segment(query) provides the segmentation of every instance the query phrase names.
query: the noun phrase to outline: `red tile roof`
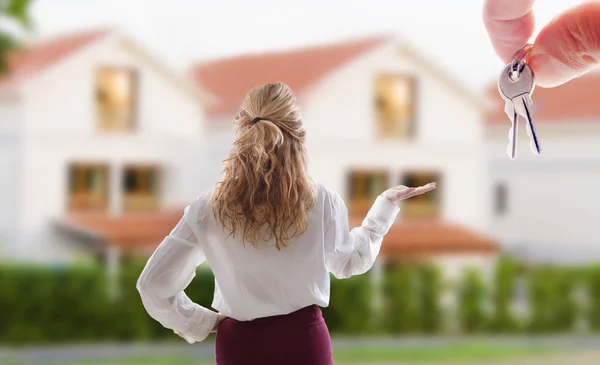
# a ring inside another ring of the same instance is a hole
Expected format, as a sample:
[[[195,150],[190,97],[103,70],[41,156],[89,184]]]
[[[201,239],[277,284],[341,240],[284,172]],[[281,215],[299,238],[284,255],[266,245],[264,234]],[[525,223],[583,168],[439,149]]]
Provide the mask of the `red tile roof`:
[[[600,95],[600,73],[592,72],[558,87],[552,88],[546,88],[536,87],[532,95],[533,103],[533,110],[535,122],[546,123],[558,123],[567,122],[575,120],[600,122],[600,102],[598,102],[598,95]],[[504,112],[504,101],[499,94],[496,83],[494,83],[487,88],[487,93],[494,103],[493,107],[486,116],[486,123],[489,125],[495,125],[499,124],[506,125],[509,123],[508,117]]]
[[[108,34],[109,30],[105,29],[97,30],[76,33],[72,33],[54,38],[24,49],[12,51],[8,55],[8,62],[9,72],[4,75],[0,75],[0,86],[13,82],[18,82],[35,75],[48,67],[53,65],[76,51]]]
[[[382,246],[382,254],[388,257],[396,257],[402,259],[406,258],[428,256],[463,253],[471,253],[486,254],[498,252],[499,248],[496,242],[478,233],[457,225],[446,223],[426,222],[405,223],[394,225],[384,240],[384,246]]]
[[[498,251],[498,245],[487,237],[458,225],[436,221],[407,221],[400,223],[394,224],[385,237],[381,252],[387,259],[405,259],[429,257],[447,254],[468,253],[492,254]],[[183,213],[183,208],[145,213],[129,213],[116,216],[103,213],[87,213],[71,214],[65,218],[66,224],[90,231],[107,241],[108,244],[116,246],[126,251],[153,250],[174,227],[181,218]],[[352,227],[360,225],[362,219],[354,218],[350,221]]]
[[[156,248],[161,241],[167,236],[176,225],[183,215],[183,208],[179,209],[173,209],[155,212],[141,213],[128,213],[120,215],[111,215],[104,213],[82,213],[69,215],[65,220],[69,225],[75,226],[92,232],[106,240],[108,244],[117,246],[125,250],[152,249]]]
[[[235,113],[246,93],[254,87],[269,82],[282,81],[289,85],[296,94],[300,94],[317,81],[346,63],[382,44],[390,38],[386,36],[380,36],[357,41],[305,48],[294,50],[242,56],[197,64],[191,68],[191,75],[197,83],[217,98],[216,103],[207,111],[207,115],[212,116],[226,115]]]
[[[438,221],[411,221],[407,220],[393,225],[384,239],[380,253],[389,259],[405,259],[429,257],[441,255],[466,253],[491,254],[500,251],[497,243],[481,234],[456,224]],[[361,225],[361,219],[351,219],[352,227]]]

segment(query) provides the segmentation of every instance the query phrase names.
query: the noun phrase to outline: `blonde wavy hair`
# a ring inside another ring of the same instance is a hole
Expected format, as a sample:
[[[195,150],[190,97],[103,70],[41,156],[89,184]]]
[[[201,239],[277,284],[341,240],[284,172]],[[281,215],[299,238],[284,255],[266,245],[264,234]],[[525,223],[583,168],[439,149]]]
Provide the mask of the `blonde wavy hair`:
[[[224,161],[223,180],[219,182],[212,196],[212,205],[214,216],[233,237],[240,237],[244,245],[248,241],[256,248],[260,240],[269,241],[274,239],[277,249],[284,247],[294,238],[306,230],[309,210],[313,207],[316,198],[315,187],[307,172],[307,156],[305,146],[305,131],[300,114],[298,102],[290,88],[282,82],[267,84],[254,88],[247,94],[235,119],[236,139],[229,155]]]

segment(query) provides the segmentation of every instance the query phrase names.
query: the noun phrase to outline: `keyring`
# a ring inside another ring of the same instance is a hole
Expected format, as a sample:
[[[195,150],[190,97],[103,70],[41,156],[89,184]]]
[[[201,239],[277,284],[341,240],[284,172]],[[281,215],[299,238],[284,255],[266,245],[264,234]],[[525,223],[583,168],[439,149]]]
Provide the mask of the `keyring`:
[[[532,49],[533,45],[528,43],[515,53],[512,60],[510,70],[510,77],[514,80],[518,78],[523,69],[525,63],[525,59],[527,55]]]

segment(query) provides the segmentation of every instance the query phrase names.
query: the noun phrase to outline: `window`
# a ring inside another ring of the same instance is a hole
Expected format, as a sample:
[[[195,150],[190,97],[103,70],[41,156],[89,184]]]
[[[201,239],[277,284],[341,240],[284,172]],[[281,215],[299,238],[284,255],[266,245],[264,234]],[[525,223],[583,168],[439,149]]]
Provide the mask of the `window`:
[[[69,179],[68,206],[69,210],[81,211],[82,210],[107,210],[109,201],[108,191],[109,179],[108,166],[99,164],[98,165],[90,164],[74,164],[69,167]]]
[[[388,188],[389,177],[387,171],[351,171],[348,175],[348,187],[349,209],[352,214],[366,214],[377,197],[381,193]]]
[[[128,131],[134,129],[134,119],[136,88],[136,74],[133,70],[116,68],[102,68],[97,71],[96,78],[96,105],[100,129],[104,131]]]
[[[495,211],[497,215],[502,215],[506,213],[507,209],[507,188],[506,184],[502,183],[498,183],[495,187]]]
[[[147,211],[157,209],[159,204],[159,184],[160,172],[158,167],[154,166],[127,166],[124,170],[122,183],[123,193],[123,211]]]
[[[402,214],[404,219],[436,219],[440,217],[440,189],[438,188],[424,194],[413,197],[402,202]],[[440,174],[433,172],[426,172],[417,171],[413,172],[407,172],[403,174],[401,184],[410,187],[415,187],[424,185],[430,182],[436,182],[441,185],[440,180]]]
[[[377,135],[382,138],[405,138],[412,137],[414,126],[415,100],[415,81],[413,77],[405,75],[381,75],[376,78],[375,85],[375,108],[377,127]]]

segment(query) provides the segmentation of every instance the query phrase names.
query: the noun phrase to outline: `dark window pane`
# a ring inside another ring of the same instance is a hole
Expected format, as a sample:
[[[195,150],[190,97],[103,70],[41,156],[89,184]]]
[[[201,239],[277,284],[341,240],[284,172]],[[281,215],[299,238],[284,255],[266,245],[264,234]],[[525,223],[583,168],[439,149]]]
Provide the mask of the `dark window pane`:
[[[505,184],[501,183],[500,183],[496,185],[495,190],[495,207],[496,213],[500,215],[505,213],[507,209],[507,188]]]
[[[138,188],[139,190],[139,177],[136,170],[132,169],[126,169],[124,173],[124,177],[123,179],[125,192],[135,192]]]

